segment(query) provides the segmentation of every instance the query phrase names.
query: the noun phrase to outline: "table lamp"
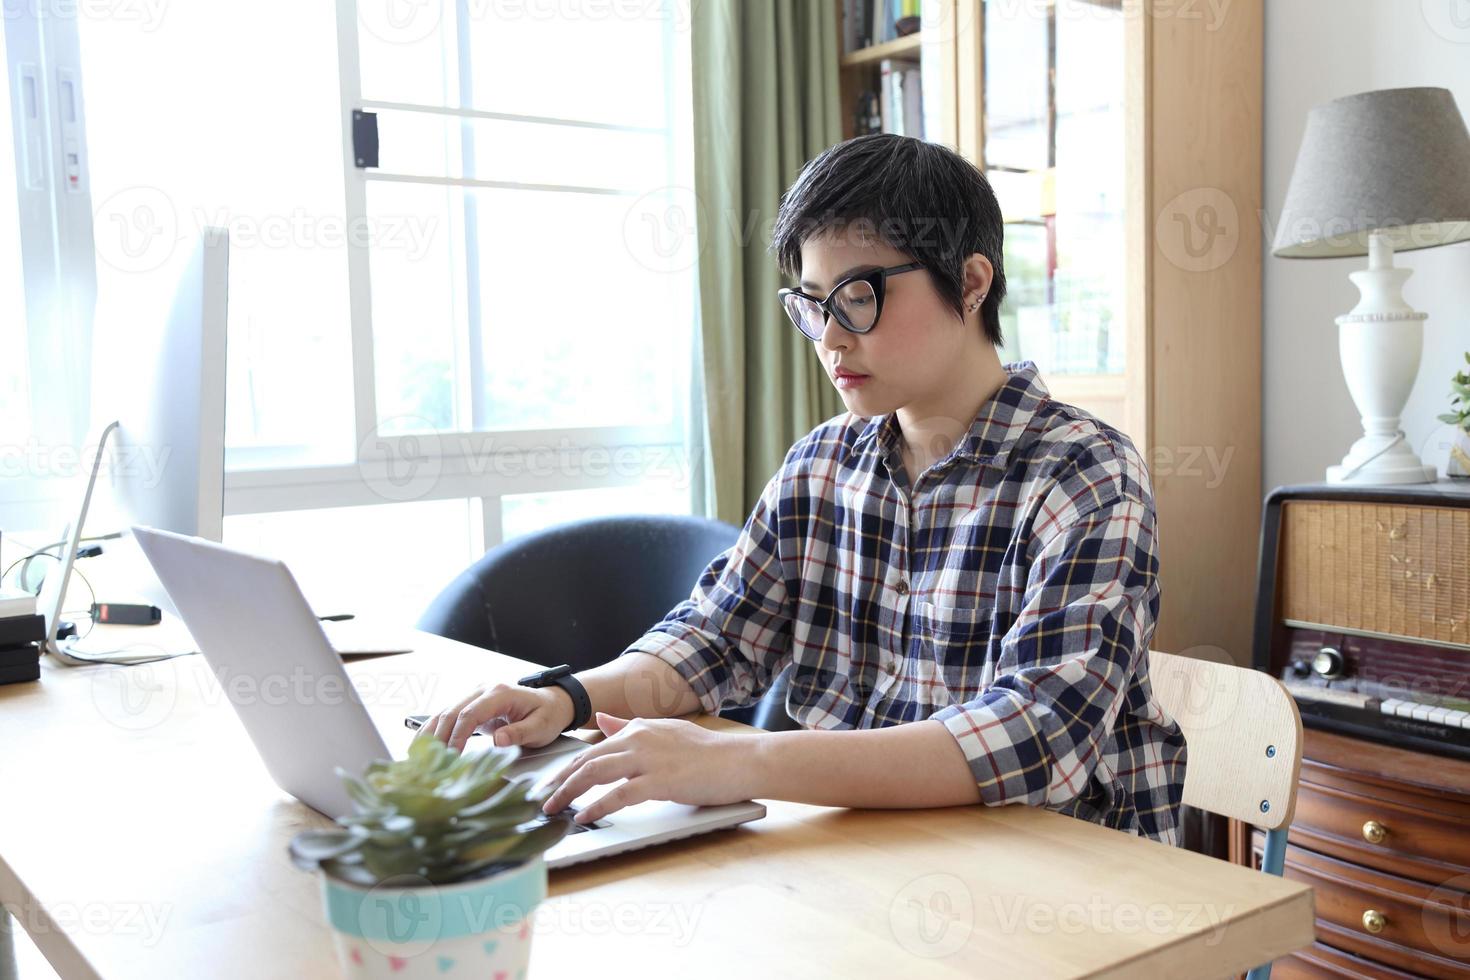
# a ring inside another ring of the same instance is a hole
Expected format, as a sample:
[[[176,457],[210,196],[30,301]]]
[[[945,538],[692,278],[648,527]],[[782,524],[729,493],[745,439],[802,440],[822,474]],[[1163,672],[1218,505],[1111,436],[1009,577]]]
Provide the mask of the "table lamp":
[[[1337,319],[1342,370],[1365,429],[1339,465],[1327,468],[1328,482],[1399,484],[1433,482],[1435,474],[1408,445],[1398,424],[1417,375],[1422,354],[1424,313],[1414,311],[1403,299],[1402,286],[1413,272],[1393,267],[1394,252],[1470,240],[1470,134],[1449,90],[1425,87],[1382,90],[1343,97],[1311,109],[1272,247],[1272,255],[1288,258],[1325,258],[1368,255],[1368,269],[1349,274],[1361,293],[1357,306]]]

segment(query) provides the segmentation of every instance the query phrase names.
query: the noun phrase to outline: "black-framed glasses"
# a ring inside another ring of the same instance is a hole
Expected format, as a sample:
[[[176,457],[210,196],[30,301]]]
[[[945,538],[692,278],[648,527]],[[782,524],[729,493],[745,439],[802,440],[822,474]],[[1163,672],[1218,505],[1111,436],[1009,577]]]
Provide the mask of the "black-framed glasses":
[[[791,321],[809,339],[820,340],[828,316],[835,316],[841,326],[852,333],[863,334],[872,330],[880,317],[886,289],[886,277],[922,268],[924,263],[915,262],[858,273],[839,281],[824,299],[820,300],[793,288],[783,288],[777,293]]]

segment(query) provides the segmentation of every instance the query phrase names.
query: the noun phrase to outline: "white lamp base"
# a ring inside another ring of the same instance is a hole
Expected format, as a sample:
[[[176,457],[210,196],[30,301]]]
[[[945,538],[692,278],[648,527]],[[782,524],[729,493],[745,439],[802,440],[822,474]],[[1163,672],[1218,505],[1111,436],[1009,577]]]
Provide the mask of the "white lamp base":
[[[1360,301],[1351,312],[1338,317],[1340,354],[1345,380],[1362,417],[1363,433],[1339,465],[1327,468],[1328,482],[1360,484],[1416,484],[1434,481],[1438,472],[1409,447],[1400,426],[1400,415],[1420,368],[1425,314],[1413,310],[1402,298],[1402,285],[1412,271],[1393,267],[1393,250],[1387,236],[1375,232],[1370,235],[1368,269],[1349,274],[1361,293]]]
[[[1364,436],[1355,443],[1341,464],[1327,467],[1326,480],[1330,483],[1365,484],[1415,484],[1436,481],[1437,469],[1433,466],[1426,466],[1418,455],[1411,451],[1402,436]]]

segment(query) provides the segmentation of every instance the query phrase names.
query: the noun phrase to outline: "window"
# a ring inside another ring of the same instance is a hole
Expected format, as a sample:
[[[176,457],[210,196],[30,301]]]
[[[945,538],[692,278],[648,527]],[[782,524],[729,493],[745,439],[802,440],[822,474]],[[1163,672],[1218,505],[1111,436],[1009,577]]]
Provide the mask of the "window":
[[[78,55],[86,140],[87,258],[95,270],[99,329],[118,329],[120,298],[160,271],[191,236],[219,227],[230,232],[226,512],[228,542],[290,543],[293,554],[340,555],[344,525],[421,520],[427,535],[450,513],[471,512],[469,553],[433,548],[414,560],[444,582],[473,554],[502,540],[506,516],[519,531],[562,516],[638,506],[687,513],[695,272],[692,252],[664,247],[695,232],[684,202],[691,180],[687,0],[628,5],[347,0],[324,4],[261,0],[252,4],[173,3],[152,19],[84,6],[64,24]],[[5,410],[6,440],[36,430],[36,398],[11,354],[56,336],[54,327],[6,317],[0,324],[0,408],[29,404],[32,414]],[[377,114],[381,153],[377,168],[356,166],[350,121],[355,110]],[[681,484],[654,468],[619,473],[588,460],[622,451],[680,459]],[[401,532],[380,538],[386,558],[418,548]],[[16,274],[12,242],[0,239],[0,285]],[[0,220],[6,221],[13,175],[0,190]]]
[[[452,499],[242,515],[226,518],[225,537],[231,545],[285,560],[317,615],[352,613],[367,621],[412,624],[454,576],[481,555],[480,500]]]
[[[1004,256],[1008,293],[1001,314],[1006,359],[1034,359],[1045,375],[1121,375],[1126,368],[1124,178],[1124,13],[1111,5],[1072,0],[1030,6],[988,1],[984,3],[984,56],[985,168],[1003,208],[1006,225]]]
[[[675,215],[682,162],[678,93],[687,89],[675,5],[427,4],[411,9],[393,0],[361,0],[356,32],[361,96],[353,106],[376,114],[380,166],[361,172],[372,237],[369,245],[375,414],[379,432],[650,428],[672,436],[683,412],[684,385],[669,383],[688,374],[693,311],[690,269],[667,269],[657,250],[658,218]],[[417,229],[403,227],[414,216],[426,219]]]
[[[23,5],[5,10],[2,44],[6,77],[0,84],[6,100],[0,112],[13,149],[0,160],[0,500],[6,528],[30,529],[56,523],[69,480],[86,463],[90,385],[91,308],[95,287],[92,257],[90,196],[86,172],[85,116],[77,94],[79,81],[75,22],[43,5]]]
[[[30,398],[22,258],[20,213],[17,197],[17,156],[0,153],[0,353],[0,441],[0,445],[19,445],[30,432]],[[38,96],[32,79],[23,83],[25,91],[16,93],[16,100],[22,104],[22,111],[12,118],[12,97],[9,81],[12,71],[0,78],[0,95],[4,96],[0,109],[0,125],[4,132],[12,132],[24,123],[26,107],[34,107]],[[6,35],[0,31],[0,51],[5,51]],[[10,63],[7,50],[0,63]]]
[[[653,487],[629,486],[610,488],[507,496],[502,499],[502,529],[505,540],[522,536],[545,526],[614,513],[647,513],[688,514],[689,495],[677,486]]]

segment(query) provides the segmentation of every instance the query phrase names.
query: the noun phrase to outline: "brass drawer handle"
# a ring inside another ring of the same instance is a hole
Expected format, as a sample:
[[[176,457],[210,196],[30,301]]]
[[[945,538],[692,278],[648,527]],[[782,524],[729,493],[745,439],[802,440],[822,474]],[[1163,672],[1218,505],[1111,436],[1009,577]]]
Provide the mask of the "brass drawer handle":
[[[1370,909],[1363,912],[1362,917],[1362,923],[1365,930],[1370,933],[1377,934],[1382,932],[1387,922],[1386,917],[1381,913],[1376,910]]]
[[[1367,843],[1376,844],[1381,844],[1387,835],[1387,828],[1382,824],[1375,820],[1369,820],[1362,825],[1362,836]]]

